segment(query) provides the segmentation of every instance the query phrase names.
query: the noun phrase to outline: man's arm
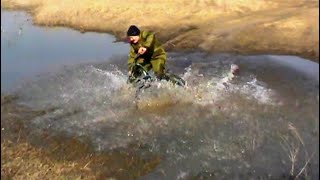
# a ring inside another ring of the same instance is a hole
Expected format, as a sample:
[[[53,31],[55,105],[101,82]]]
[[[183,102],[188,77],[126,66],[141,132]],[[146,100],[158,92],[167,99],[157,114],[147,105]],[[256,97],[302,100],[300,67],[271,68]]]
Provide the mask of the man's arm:
[[[131,69],[134,64],[135,59],[136,55],[136,54],[133,47],[131,47],[130,50],[128,62],[128,71],[131,71]]]
[[[154,33],[148,32],[143,32],[145,36],[145,40],[146,39],[142,46],[148,49],[148,51],[151,47],[152,49],[155,41],[155,37]]]

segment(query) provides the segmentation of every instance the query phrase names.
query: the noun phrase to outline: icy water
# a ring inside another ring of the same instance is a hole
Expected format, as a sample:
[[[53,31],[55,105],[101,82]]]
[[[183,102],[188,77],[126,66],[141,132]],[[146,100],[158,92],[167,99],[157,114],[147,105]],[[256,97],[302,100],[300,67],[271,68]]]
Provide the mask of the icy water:
[[[293,175],[302,178],[319,179],[319,64],[298,57],[265,55],[255,56],[245,56],[225,54],[183,53],[168,53],[168,68],[185,79],[188,84],[186,88],[175,87],[166,82],[156,82],[149,88],[140,93],[138,98],[135,98],[135,89],[126,83],[126,58],[127,47],[113,43],[116,49],[110,52],[124,52],[117,55],[104,52],[99,55],[92,52],[105,45],[95,44],[74,47],[74,53],[64,56],[58,50],[52,53],[61,55],[50,57],[40,51],[35,51],[39,58],[53,65],[67,63],[68,66],[59,67],[53,72],[37,71],[43,67],[33,66],[37,75],[14,86],[14,90],[8,91],[17,97],[16,103],[37,110],[46,110],[46,113],[31,120],[28,127],[36,137],[48,132],[53,135],[59,135],[89,139],[96,151],[124,151],[128,148],[138,153],[142,157],[148,159],[151,154],[161,156],[161,163],[148,174],[139,179],[283,179]],[[50,30],[29,25],[42,33],[47,32],[50,37],[70,37],[73,33],[75,39],[87,36],[67,29]],[[18,61],[10,65],[4,63],[12,50],[1,49],[8,55],[1,58],[2,71],[11,67],[18,75],[22,70],[18,68],[22,63]],[[232,81],[227,78],[232,63],[240,65],[240,73]],[[96,39],[101,39],[102,34],[92,34],[84,43],[96,42]],[[34,40],[24,42],[34,44],[39,37],[33,35]],[[26,18],[24,14],[18,13],[17,17]],[[11,75],[7,74],[5,80],[11,79]],[[1,48],[3,48],[3,33],[1,39]],[[9,12],[6,16],[15,17]],[[46,51],[51,52],[48,46]],[[86,57],[82,62],[81,57]],[[66,61],[59,58],[72,60]]]

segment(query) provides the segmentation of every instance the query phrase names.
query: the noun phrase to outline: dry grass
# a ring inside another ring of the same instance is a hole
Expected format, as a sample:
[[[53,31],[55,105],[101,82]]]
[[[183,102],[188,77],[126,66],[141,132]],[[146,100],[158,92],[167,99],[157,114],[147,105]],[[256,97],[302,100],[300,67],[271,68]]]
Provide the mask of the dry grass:
[[[90,29],[103,31],[107,30],[112,31],[124,30],[131,24],[138,24],[142,27],[156,27],[165,31],[169,29],[166,27],[176,28],[178,21],[181,26],[188,26],[188,24],[197,24],[225,13],[234,12],[232,11],[241,12],[241,7],[246,6],[246,10],[256,10],[263,9],[264,1],[259,2],[252,0],[246,0],[242,2],[234,1],[229,2],[220,0],[216,1],[185,1],[187,0],[179,1],[154,1],[137,0],[133,1],[121,0],[117,1],[105,0],[84,0],[80,1],[72,0],[2,0],[1,5],[8,8],[17,8],[28,9],[35,13],[35,21],[40,24],[49,25],[66,25],[86,30],[90,30]],[[250,5],[243,5],[247,3]]]
[[[8,179],[12,178],[19,179],[61,179],[62,177],[67,178],[75,179],[79,179],[84,176],[92,179],[93,174],[88,171],[87,167],[84,167],[83,163],[65,162],[58,162],[49,158],[48,156],[45,156],[45,151],[40,150],[34,147],[27,143],[18,143],[18,144],[8,141],[4,141],[6,142],[1,143],[1,178]]]
[[[27,142],[21,142],[3,141],[1,144],[1,178],[8,179],[14,178],[15,179],[103,179],[107,178],[126,179],[135,179],[145,174],[153,169],[160,161],[159,156],[148,160],[144,160],[133,154],[128,153],[115,152],[108,154],[89,153],[87,146],[74,139],[72,140],[67,140],[62,143],[56,143],[56,146],[50,145],[50,148],[41,148],[34,146]]]
[[[115,34],[119,39],[124,38],[125,32],[128,26],[132,24],[136,24],[143,28],[155,31],[159,36],[161,41],[165,43],[166,48],[172,50],[183,50],[200,49],[215,52],[263,53],[297,54],[319,60],[319,22],[319,4],[318,0],[303,1],[304,0],[264,0],[260,1],[252,0],[197,0],[189,1],[185,0],[177,1],[166,0],[162,1],[158,0],[134,0],[134,1],[122,0],[115,1],[107,0],[1,0],[1,6],[9,8],[17,8],[28,9],[33,13],[36,24],[47,25],[56,25],[67,26],[78,29],[82,31],[94,31],[109,32]]]
[[[297,128],[295,127],[290,123],[288,125],[289,135],[285,136],[280,136],[282,140],[281,145],[284,151],[286,152],[291,163],[290,172],[290,176],[294,179],[298,179],[298,177],[302,176],[302,173],[304,175],[304,179],[309,179],[307,167],[310,162],[313,158],[314,154],[315,155],[316,151],[312,151],[311,156],[308,152],[304,142]],[[303,166],[301,167],[300,168],[298,164],[303,161]],[[304,153],[304,158],[301,158],[301,153]],[[300,152],[303,151],[305,152]]]

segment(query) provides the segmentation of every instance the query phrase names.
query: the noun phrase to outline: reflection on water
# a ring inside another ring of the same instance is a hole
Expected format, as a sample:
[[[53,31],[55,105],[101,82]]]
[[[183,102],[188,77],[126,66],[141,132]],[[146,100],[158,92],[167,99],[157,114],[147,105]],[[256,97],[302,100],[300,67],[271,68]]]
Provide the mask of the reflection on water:
[[[111,35],[99,33],[87,33],[81,34],[80,32],[64,28],[48,28],[33,26],[31,21],[31,17],[24,12],[10,12],[1,10],[1,92],[2,92],[11,88],[16,84],[36,75],[40,73],[49,72],[53,72],[61,66],[86,62],[102,62],[114,55],[121,54],[126,54],[128,50],[128,45],[123,43],[115,43],[111,42],[116,39]]]
[[[53,73],[44,73],[40,76],[20,84],[13,92],[18,96],[17,103],[38,110],[47,110],[46,112],[35,117],[28,123],[28,127],[36,138],[47,132],[54,134],[89,138],[97,151],[109,151],[129,148],[147,159],[152,153],[163,157],[159,165],[150,173],[140,179],[260,179],[276,179],[289,177],[291,172],[296,176],[311,157],[307,170],[307,176],[312,179],[319,179],[319,81],[315,78],[319,71],[318,65],[295,57],[281,56],[239,56],[224,54],[213,55],[201,53],[169,53],[168,68],[183,77],[188,83],[187,88],[175,87],[166,82],[156,82],[149,88],[139,94],[139,99],[134,99],[135,89],[126,83],[126,56],[115,56],[102,63],[83,63],[61,68]],[[232,81],[223,81],[228,74],[232,63],[240,65],[240,74]],[[292,156],[297,158],[292,170]],[[308,66],[308,71],[304,70],[304,65]],[[303,61],[303,65],[295,65]]]
[[[289,56],[269,56],[270,58],[271,63],[280,64],[281,64],[294,69],[298,71],[299,72],[306,74],[309,78],[312,78],[318,82],[319,82],[319,73],[318,75],[319,69],[319,64],[313,62],[299,57]]]

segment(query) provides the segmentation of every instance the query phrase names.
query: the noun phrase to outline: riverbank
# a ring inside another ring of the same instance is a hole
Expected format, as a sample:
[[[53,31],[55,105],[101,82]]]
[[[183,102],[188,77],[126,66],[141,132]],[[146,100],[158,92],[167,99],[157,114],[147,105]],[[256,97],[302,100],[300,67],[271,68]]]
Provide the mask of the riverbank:
[[[89,31],[107,32],[115,35],[120,40],[124,40],[127,27],[132,24],[136,24],[143,29],[151,30],[157,33],[157,35],[164,44],[167,50],[184,51],[200,50],[210,52],[224,52],[244,54],[281,54],[296,55],[310,59],[319,62],[319,1],[308,1],[296,0],[292,1],[282,0],[255,1],[251,0],[239,1],[220,1],[222,0],[210,1],[205,0],[199,1],[181,1],[177,2],[165,1],[135,1],[135,2],[123,0],[115,2],[109,0],[105,1],[100,0],[96,1],[90,0],[78,1],[70,0],[64,1],[60,0],[56,1],[46,0],[29,0],[25,1],[17,0],[1,0],[1,7],[9,9],[18,9],[27,10],[33,15],[35,23],[39,25],[52,26],[67,26],[84,32]]]

